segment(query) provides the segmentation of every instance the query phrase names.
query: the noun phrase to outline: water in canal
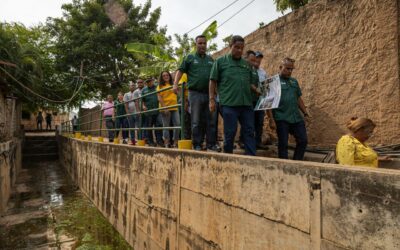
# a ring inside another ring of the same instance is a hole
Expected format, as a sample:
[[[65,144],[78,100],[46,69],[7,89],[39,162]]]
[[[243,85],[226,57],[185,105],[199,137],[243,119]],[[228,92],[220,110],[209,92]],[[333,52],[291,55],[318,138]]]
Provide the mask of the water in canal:
[[[0,218],[0,249],[75,249],[80,250],[99,249],[132,249],[113,227],[108,222],[96,208],[78,189],[71,181],[66,172],[62,169],[57,161],[34,163],[25,162],[23,168],[18,176],[15,191],[9,203],[9,208],[5,216]]]

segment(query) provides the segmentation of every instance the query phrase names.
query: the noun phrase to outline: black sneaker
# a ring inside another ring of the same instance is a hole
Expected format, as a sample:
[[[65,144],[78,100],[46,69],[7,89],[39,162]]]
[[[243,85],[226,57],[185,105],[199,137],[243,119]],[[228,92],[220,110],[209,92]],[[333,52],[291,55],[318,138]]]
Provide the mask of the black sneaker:
[[[199,145],[196,146],[195,145],[193,149],[196,151],[201,151],[202,149],[203,148]]]
[[[206,149],[212,151],[217,152],[221,152],[222,150],[220,146],[216,144],[216,145],[211,146]]]

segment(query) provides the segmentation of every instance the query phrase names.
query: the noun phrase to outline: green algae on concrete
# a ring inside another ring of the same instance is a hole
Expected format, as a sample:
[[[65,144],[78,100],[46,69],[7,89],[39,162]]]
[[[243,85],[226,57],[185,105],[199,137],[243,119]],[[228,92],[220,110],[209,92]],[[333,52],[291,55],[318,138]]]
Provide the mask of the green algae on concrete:
[[[57,241],[61,241],[62,236],[67,236],[75,239],[75,245],[79,250],[96,249],[106,250],[107,249],[132,249],[123,238],[97,209],[86,197],[79,192],[75,192],[73,196],[64,199],[64,205],[53,209],[53,213],[55,218],[55,230]]]

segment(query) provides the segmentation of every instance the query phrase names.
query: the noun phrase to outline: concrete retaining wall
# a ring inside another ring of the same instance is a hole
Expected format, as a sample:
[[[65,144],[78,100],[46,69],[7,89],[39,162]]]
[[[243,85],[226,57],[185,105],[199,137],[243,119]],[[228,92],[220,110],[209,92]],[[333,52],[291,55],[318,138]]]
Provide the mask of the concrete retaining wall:
[[[17,139],[13,139],[15,140],[8,141],[0,144],[0,216],[5,212],[7,207],[7,203],[10,197],[11,193],[11,189],[14,185],[16,180],[17,174],[21,168],[21,163],[22,159],[21,152],[21,140]]]
[[[393,170],[358,168],[348,168],[341,166],[263,158],[162,149],[146,148],[81,141],[69,138],[59,137],[60,158],[61,162],[82,190],[135,249],[300,249],[400,249],[400,172]]]
[[[0,216],[6,211],[7,203],[11,194],[11,187],[14,185],[18,171],[21,167],[21,144],[22,132],[20,128],[21,120],[21,104],[18,100],[7,95],[1,87],[0,90]]]

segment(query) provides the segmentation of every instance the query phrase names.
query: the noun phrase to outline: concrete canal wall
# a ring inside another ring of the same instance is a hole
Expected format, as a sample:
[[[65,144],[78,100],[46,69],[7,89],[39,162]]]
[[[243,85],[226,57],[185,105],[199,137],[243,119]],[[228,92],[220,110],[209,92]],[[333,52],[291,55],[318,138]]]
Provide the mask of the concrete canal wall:
[[[21,163],[22,159],[21,154],[21,149],[22,133],[20,129],[21,113],[21,103],[17,100],[7,95],[8,93],[0,85],[0,216],[6,211],[7,203],[11,195],[11,190],[15,182],[17,174],[21,167]]]
[[[297,162],[266,158],[137,147],[83,141],[59,136],[60,161],[82,190],[105,216],[135,249],[253,249],[396,249],[400,249],[400,172],[395,170],[356,168],[307,162]]]

